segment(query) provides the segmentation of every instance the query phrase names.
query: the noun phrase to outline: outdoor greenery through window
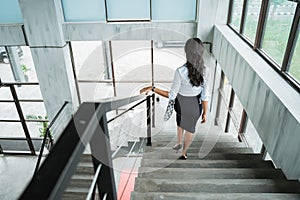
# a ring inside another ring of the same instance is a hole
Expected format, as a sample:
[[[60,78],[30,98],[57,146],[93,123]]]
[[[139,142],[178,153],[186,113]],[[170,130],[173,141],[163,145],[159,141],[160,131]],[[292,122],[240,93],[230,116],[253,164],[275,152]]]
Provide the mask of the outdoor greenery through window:
[[[300,24],[297,17],[300,11],[299,2],[290,0],[270,0],[266,1],[262,0],[230,0],[229,16],[228,21],[228,25],[249,41],[249,43],[255,51],[258,50],[260,55],[267,60],[271,67],[277,68],[279,73],[287,73],[291,76],[284,76],[294,88],[300,91],[300,56],[296,56],[300,54],[300,43],[299,39],[300,29]],[[297,33],[295,32],[294,26],[298,26]],[[294,37],[296,38],[290,38],[290,36]]]
[[[243,34],[253,42],[255,41],[256,33],[259,17],[262,0],[249,0],[248,2],[247,9],[245,25],[244,32]]]
[[[282,64],[290,32],[297,3],[292,2],[284,0],[271,0],[269,6],[269,10],[268,12],[266,26],[262,44],[262,48],[276,63],[280,65]]]
[[[295,79],[297,79],[298,82],[300,82],[300,55],[299,57],[300,53],[300,37],[298,34],[298,39],[296,45],[293,56],[290,67],[289,72]]]
[[[233,0],[232,15],[230,21],[231,19],[231,24],[236,28],[239,30],[240,26],[241,19],[243,6],[243,0]]]

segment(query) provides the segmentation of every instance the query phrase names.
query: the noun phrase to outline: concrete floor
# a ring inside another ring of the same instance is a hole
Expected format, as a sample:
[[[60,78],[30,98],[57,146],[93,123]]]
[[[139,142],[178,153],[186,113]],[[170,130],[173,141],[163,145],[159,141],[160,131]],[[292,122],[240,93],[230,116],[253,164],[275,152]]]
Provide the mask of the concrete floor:
[[[32,177],[36,163],[37,157],[33,156],[10,156],[6,155],[4,156],[0,156],[0,178],[1,182],[0,193],[0,199],[3,200],[13,200],[18,199],[24,189]]]

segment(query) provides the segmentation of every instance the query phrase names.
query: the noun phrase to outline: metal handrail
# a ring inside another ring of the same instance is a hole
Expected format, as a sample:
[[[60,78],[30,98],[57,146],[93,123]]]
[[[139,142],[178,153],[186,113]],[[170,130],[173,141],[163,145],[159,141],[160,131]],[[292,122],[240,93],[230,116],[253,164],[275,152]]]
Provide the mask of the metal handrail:
[[[0,122],[20,122],[22,126],[23,130],[25,134],[25,138],[24,138],[27,142],[31,153],[29,154],[33,155],[37,155],[36,154],[28,128],[26,122],[36,122],[32,120],[26,120],[23,113],[20,103],[21,102],[43,102],[43,100],[37,99],[27,100],[23,99],[19,99],[16,91],[15,86],[30,85],[30,86],[35,85],[39,85],[39,83],[30,82],[26,82],[10,83],[2,82],[0,78],[0,88],[3,87],[7,87],[10,89],[13,99],[11,100],[0,100],[0,103],[14,103],[16,107],[19,118],[19,120],[0,120]],[[19,154],[21,153],[16,153]]]
[[[148,100],[146,99],[145,99],[140,102],[129,108],[120,114],[116,116],[109,120],[108,121],[107,123],[109,123],[120,117],[131,110],[140,105],[146,101]]]
[[[99,165],[95,173],[95,175],[91,184],[88,194],[86,198],[86,200],[91,200],[92,198],[92,196],[94,192],[94,188],[96,187],[97,179],[99,175],[102,165]]]
[[[51,147],[53,144],[53,139],[50,133],[50,129],[53,125],[57,119],[58,117],[69,102],[67,101],[64,102],[64,103],[56,114],[53,119],[50,123],[46,130],[41,147],[40,151],[35,168],[34,172],[34,176],[36,174],[39,168],[40,164],[44,149],[46,141],[47,138],[51,139],[50,140]]]
[[[112,163],[109,138],[107,125],[106,114],[108,112],[142,99],[146,97],[143,95],[134,96],[134,97],[119,99],[112,99],[94,103],[82,103],[78,110],[72,118],[41,166],[19,199],[60,199],[77,167],[83,152],[88,144],[90,144],[93,159],[94,169],[96,170],[100,164],[102,165],[99,176],[97,179],[97,184],[100,198],[104,198],[105,194],[107,194],[107,199],[117,199],[116,192],[114,174],[112,167]],[[147,115],[151,124],[151,118],[149,114],[150,110],[150,105],[151,98],[147,95]],[[101,156],[101,163],[99,159],[94,159],[96,155]],[[147,130],[151,127],[147,120]],[[146,136],[149,137],[149,131]]]

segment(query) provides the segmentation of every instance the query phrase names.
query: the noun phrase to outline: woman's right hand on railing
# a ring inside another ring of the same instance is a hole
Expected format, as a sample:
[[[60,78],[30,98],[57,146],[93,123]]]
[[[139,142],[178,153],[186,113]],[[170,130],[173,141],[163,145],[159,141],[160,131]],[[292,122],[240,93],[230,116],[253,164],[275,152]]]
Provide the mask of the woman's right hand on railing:
[[[140,90],[140,94],[146,93],[144,94],[148,95],[148,93],[152,90],[152,86],[147,86],[149,87],[145,87]]]

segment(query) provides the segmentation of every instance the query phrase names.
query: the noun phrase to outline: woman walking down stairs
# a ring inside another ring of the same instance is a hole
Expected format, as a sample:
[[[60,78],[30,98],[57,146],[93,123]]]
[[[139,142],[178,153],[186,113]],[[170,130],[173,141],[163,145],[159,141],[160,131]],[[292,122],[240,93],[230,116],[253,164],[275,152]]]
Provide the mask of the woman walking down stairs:
[[[184,199],[207,200],[235,200],[239,199],[248,200],[268,199],[273,200],[300,200],[300,183],[295,180],[287,180],[280,169],[276,169],[271,161],[264,161],[259,154],[254,154],[251,148],[247,148],[243,143],[239,143],[237,139],[223,135],[216,139],[204,139],[204,135],[196,135],[189,149],[187,160],[178,160],[180,153],[176,153],[171,150],[173,137],[166,135],[160,135],[152,138],[152,147],[146,147],[140,167],[138,176],[135,181],[135,185],[134,192],[131,193],[131,200],[156,200],[161,199],[180,200]]]

